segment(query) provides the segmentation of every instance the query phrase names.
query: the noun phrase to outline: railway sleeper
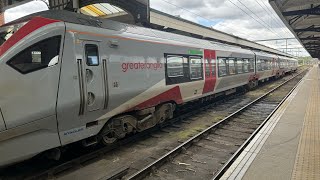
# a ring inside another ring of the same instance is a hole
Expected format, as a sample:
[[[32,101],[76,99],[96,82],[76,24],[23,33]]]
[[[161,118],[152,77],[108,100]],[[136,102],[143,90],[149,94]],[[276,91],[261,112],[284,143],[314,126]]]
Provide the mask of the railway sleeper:
[[[223,127],[222,128],[222,129],[232,131],[246,133],[251,134],[254,130],[252,127],[250,130],[250,128],[238,126],[227,125]]]
[[[227,140],[229,139],[222,138],[224,139],[220,139],[208,137],[204,139],[209,140],[218,144],[222,144],[232,146],[237,146],[237,142],[231,141]]]
[[[245,141],[249,136],[247,133],[242,133],[230,131],[224,130],[219,130],[221,131],[216,131],[215,134],[221,136],[230,137],[228,138],[233,138]]]

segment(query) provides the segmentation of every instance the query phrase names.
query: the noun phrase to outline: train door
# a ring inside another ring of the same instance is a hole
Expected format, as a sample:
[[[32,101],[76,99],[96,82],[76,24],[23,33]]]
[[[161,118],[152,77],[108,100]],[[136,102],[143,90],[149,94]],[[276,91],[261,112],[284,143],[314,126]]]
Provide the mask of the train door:
[[[63,51],[63,59],[62,61],[59,88],[57,107],[57,112],[59,132],[61,143],[63,145],[83,139],[95,134],[99,124],[95,121],[104,114],[106,109],[108,100],[107,91],[107,76],[106,72],[107,62],[105,52],[102,51],[103,44],[99,41],[87,40],[91,37],[85,36],[70,36],[70,34],[66,34],[65,45]]]
[[[83,44],[83,59],[78,59],[77,61],[78,65],[80,90],[80,104],[79,115],[84,115],[84,118],[89,118],[91,113],[98,110],[102,110],[105,105],[106,95],[104,86],[105,84],[105,72],[106,74],[105,68],[106,62],[101,60],[101,56],[98,42],[88,41],[83,41],[82,46]]]
[[[205,82],[203,92],[203,94],[213,92],[216,80],[216,52],[212,50],[204,50],[204,56],[205,74]]]

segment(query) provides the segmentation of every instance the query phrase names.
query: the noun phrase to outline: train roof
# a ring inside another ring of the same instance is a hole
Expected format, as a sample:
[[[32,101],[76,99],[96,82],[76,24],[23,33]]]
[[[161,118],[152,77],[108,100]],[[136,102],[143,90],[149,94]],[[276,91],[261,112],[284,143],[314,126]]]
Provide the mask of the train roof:
[[[273,54],[271,54],[261,51],[253,51],[257,56],[264,57],[274,58],[278,58],[278,56]]]
[[[134,25],[127,24],[97,17],[93,17],[81,14],[68,11],[60,10],[48,10],[46,11],[38,12],[21,18],[2,26],[6,26],[19,23],[28,21],[35,17],[41,17],[65,22],[75,24],[99,28],[101,28],[133,34],[145,36],[151,39],[156,39],[158,40],[175,42],[180,44],[182,43],[189,46],[193,46],[199,48],[209,48],[217,50],[226,51],[234,51],[239,53],[250,54],[254,54],[251,50],[244,49],[240,47],[227,45],[222,43],[214,42],[209,41],[171,33],[166,32],[149,28],[142,27]]]
[[[40,17],[57,20],[61,21],[66,22],[83,25],[102,28],[116,30],[120,30],[124,28],[126,24],[96,17],[89,16],[81,14],[63,10],[46,10],[48,11],[43,11],[31,14],[24,17],[18,19],[7,24],[2,25],[5,26],[19,23],[23,22],[28,21],[35,17]]]

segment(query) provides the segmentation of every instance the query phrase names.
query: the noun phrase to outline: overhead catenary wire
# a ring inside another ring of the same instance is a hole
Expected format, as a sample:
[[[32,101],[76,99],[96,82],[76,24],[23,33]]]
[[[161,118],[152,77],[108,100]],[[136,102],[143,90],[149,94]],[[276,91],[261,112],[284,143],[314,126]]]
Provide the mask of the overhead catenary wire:
[[[269,7],[263,0],[261,0],[262,3],[270,13],[271,14],[272,14],[275,19],[276,19],[278,23],[284,26],[286,26],[284,24],[278,16],[276,16],[273,9],[272,10],[270,5]],[[293,36],[292,32],[287,28],[285,28],[288,33]]]
[[[284,31],[285,33],[291,35],[288,37],[292,37],[294,41],[298,44],[300,44],[296,38],[295,39],[293,35],[289,29],[287,28],[282,28],[280,27],[285,27],[285,26],[278,16],[276,16],[274,12],[271,8],[271,6],[268,6],[265,2],[264,0],[259,0],[255,0],[259,5],[266,13],[270,14],[270,17],[275,20],[273,21],[280,26],[279,27],[282,29],[283,33]],[[260,1],[260,3],[258,2]],[[276,46],[278,46],[277,44]]]
[[[279,23],[277,18],[275,18],[274,13],[270,12],[269,10],[262,6],[260,2],[257,0],[254,1],[257,3],[268,15],[269,13],[270,20],[273,20],[274,20],[273,22],[280,28],[282,32],[287,33],[290,31],[286,28],[282,28],[285,27],[284,25]],[[271,21],[270,22],[271,27],[272,25]]]
[[[270,26],[269,27],[263,24],[264,23],[267,24],[267,23],[259,18],[255,13],[250,10],[251,12],[252,13],[260,19],[263,23],[261,23],[257,18],[253,17],[247,12],[245,10],[238,6],[234,3],[229,0],[232,4],[239,8],[239,9],[245,13],[249,16],[256,21],[265,28],[267,29],[276,36],[282,38],[282,36],[274,32]],[[185,8],[170,2],[166,0],[161,0],[161,1],[166,3],[172,6],[174,6],[178,8],[194,15],[208,21],[208,22],[212,22],[217,23],[213,21],[196,13]],[[234,31],[234,29],[230,27],[226,26],[222,24],[218,24],[225,27],[229,29]],[[237,33],[240,34],[245,35],[245,37],[250,37],[252,39],[249,34]],[[274,18],[275,16],[273,12],[272,12],[269,14],[272,15]],[[277,24],[281,26],[282,25],[277,22]],[[262,8],[267,12],[263,7],[260,8]],[[267,9],[269,12],[271,11]],[[275,20],[277,20],[276,17]],[[246,8],[248,8],[247,6]],[[273,17],[272,19],[274,19]],[[282,28],[281,30],[283,30]]]
[[[262,20],[261,20],[262,19],[258,16],[244,4],[239,0],[236,0],[241,4],[253,14],[259,18],[257,19],[260,19],[260,21],[255,18],[255,17],[251,15],[235,3],[230,0],[228,1],[231,2],[231,3],[242,11],[253,19],[261,25],[277,36],[280,37],[281,37],[280,35],[276,33],[269,27],[264,24],[266,22]],[[263,22],[260,22],[261,21]]]
[[[278,25],[280,25],[280,27],[285,27],[285,25],[283,23],[278,16],[276,16],[274,11],[269,9],[270,7],[271,6],[267,6],[264,1],[265,0],[260,0],[263,5],[267,8],[264,8],[268,11]],[[285,28],[285,32],[286,31],[291,35],[293,36],[291,32],[286,28]],[[258,2],[259,0],[255,0]]]

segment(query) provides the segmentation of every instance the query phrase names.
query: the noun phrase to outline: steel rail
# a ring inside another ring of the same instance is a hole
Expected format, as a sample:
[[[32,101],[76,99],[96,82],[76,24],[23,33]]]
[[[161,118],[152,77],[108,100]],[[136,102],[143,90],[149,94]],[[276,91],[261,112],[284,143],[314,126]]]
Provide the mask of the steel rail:
[[[189,139],[172,150],[155,161],[146,166],[145,167],[134,174],[127,178],[129,180],[141,179],[154,170],[159,167],[167,161],[172,159],[182,151],[186,149],[188,147],[192,145],[192,143],[197,141],[197,139],[202,139],[200,138],[204,137],[209,134],[211,130],[217,129],[223,124],[229,122],[230,119],[241,112],[255,104],[270,94],[289,82],[294,79],[305,71],[305,70],[286,81],[282,83],[276,87],[243,107],[231,114],[225,118],[216,123]],[[292,92],[291,90],[290,93]]]
[[[223,175],[228,169],[232,164],[239,156],[249,144],[253,139],[259,132],[270,119],[274,114],[297,87],[301,82],[304,79],[301,79],[289,92],[281,101],[275,108],[265,119],[262,123],[240,147],[233,155],[215,175],[213,178],[213,180],[220,179]],[[303,70],[302,72],[297,75],[297,76],[304,72]],[[294,79],[296,77],[295,75]]]

